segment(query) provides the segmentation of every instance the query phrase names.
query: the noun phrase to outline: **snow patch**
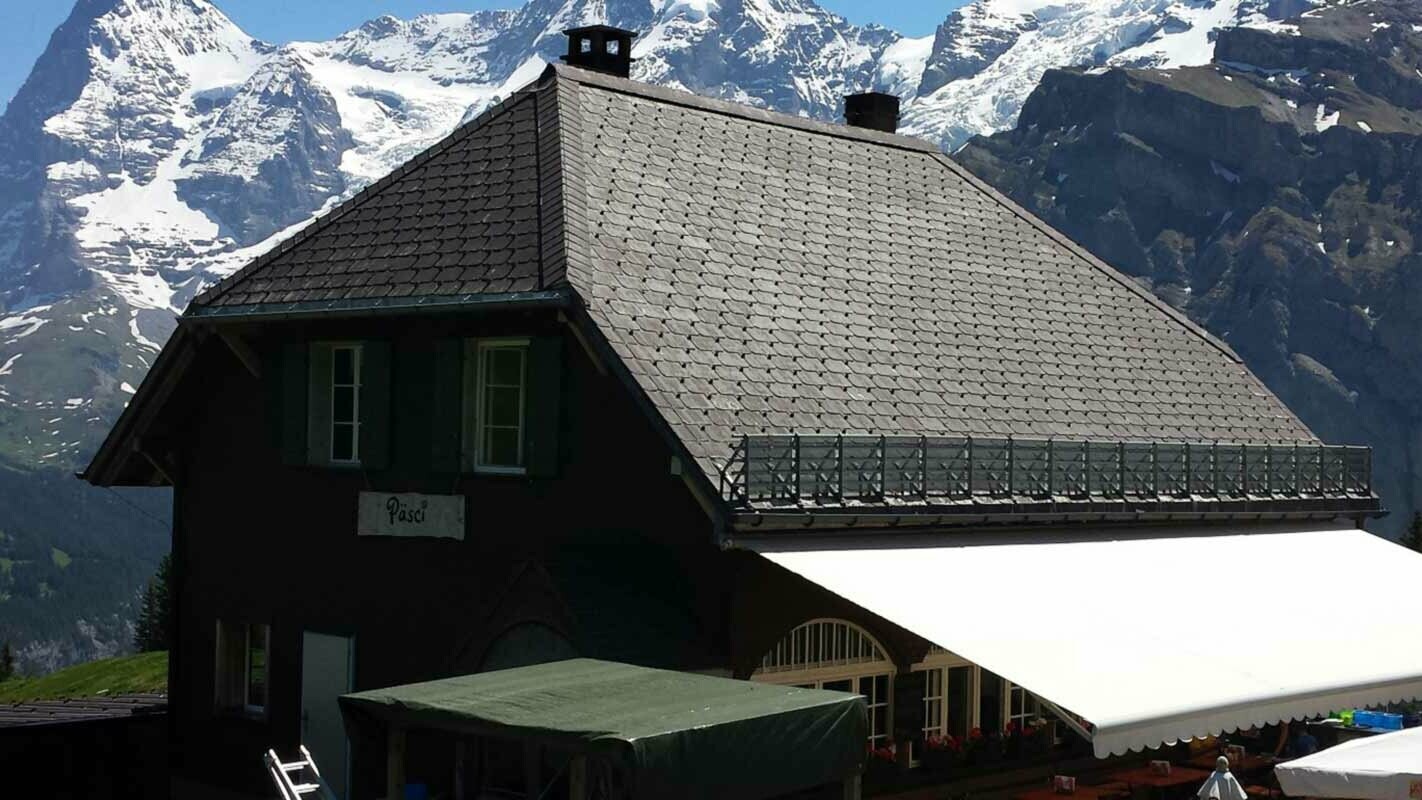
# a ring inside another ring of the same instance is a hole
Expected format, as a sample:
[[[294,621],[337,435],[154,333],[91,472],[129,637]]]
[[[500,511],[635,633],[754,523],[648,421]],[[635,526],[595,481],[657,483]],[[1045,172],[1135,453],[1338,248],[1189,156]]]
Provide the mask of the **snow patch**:
[[[1372,133],[1373,131],[1372,127],[1366,122],[1359,119],[1356,123],[1357,127],[1361,129],[1364,133]]]
[[[1327,114],[1324,103],[1320,103],[1317,107],[1314,121],[1314,125],[1317,132],[1322,132],[1338,124],[1341,113],[1341,111],[1336,111],[1331,114]]]
[[[934,35],[917,38],[903,38],[886,48],[879,60],[877,86],[885,91],[903,96],[911,95],[915,91],[923,73],[927,60],[932,54]]]
[[[2,364],[0,364],[0,375],[8,375],[13,373],[13,367],[24,354],[22,353],[16,353],[9,358]]]
[[[136,393],[136,389],[130,384],[126,380],[120,384],[120,389],[124,392],[131,395]]]

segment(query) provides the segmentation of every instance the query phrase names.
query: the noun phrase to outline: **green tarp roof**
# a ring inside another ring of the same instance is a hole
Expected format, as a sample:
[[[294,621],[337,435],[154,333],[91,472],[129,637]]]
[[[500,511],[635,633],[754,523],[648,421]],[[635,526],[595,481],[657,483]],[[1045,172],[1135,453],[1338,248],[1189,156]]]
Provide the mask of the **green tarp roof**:
[[[634,797],[752,798],[766,797],[847,778],[861,770],[868,730],[863,698],[846,693],[779,686],[588,659],[576,659],[349,694],[339,699],[348,724],[356,728],[375,723],[535,742],[566,752],[608,758],[623,770]]]

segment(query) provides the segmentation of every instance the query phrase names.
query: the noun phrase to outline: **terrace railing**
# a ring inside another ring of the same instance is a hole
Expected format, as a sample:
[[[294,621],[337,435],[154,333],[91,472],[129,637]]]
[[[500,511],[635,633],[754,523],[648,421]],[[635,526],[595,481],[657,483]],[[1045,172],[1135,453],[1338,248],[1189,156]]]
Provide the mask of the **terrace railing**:
[[[1371,450],[1365,447],[1298,444],[1246,444],[1154,442],[1103,442],[1013,438],[798,435],[756,435],[741,437],[721,475],[721,494],[734,506],[812,506],[830,507],[915,504],[942,505],[1012,502],[1146,502],[1168,500],[1266,500],[1355,499],[1372,497]]]

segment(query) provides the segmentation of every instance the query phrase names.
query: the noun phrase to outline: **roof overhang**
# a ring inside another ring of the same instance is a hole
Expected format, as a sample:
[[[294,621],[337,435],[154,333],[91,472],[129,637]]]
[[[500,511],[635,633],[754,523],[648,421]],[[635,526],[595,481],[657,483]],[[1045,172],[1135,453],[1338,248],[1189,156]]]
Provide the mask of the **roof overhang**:
[[[222,306],[195,306],[182,318],[186,323],[237,320],[248,322],[262,320],[325,318],[422,313],[464,313],[481,309],[505,310],[534,308],[567,307],[573,303],[572,290],[565,288],[511,293],[340,299],[336,300]]]
[[[1079,718],[1101,757],[1225,731],[1422,696],[1422,596],[1415,591],[1422,555],[1350,526],[1296,523],[1285,526],[989,534],[891,540],[740,539],[739,545],[942,647],[998,674]]]

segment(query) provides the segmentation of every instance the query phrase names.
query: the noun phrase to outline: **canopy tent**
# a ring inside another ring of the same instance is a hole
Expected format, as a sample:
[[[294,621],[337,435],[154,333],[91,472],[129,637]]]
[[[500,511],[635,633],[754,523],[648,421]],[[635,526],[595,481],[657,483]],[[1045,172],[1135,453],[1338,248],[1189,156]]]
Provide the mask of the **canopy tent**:
[[[1316,525],[1311,527],[1112,530],[1073,535],[989,533],[927,539],[806,540],[780,537],[736,542],[816,584],[1001,676],[1076,717],[1101,757],[1234,729],[1422,696],[1422,595],[1414,590],[1422,568],[1421,555],[1354,528]],[[1299,594],[1304,583],[1350,587],[1346,591]]]
[[[396,731],[415,728],[516,740],[579,756],[605,760],[616,768],[631,797],[744,798],[769,797],[834,782],[853,781],[861,770],[867,734],[866,708],[862,697],[846,693],[778,686],[587,659],[563,661],[349,694],[339,698],[344,717],[354,732],[372,724]]]
[[[1292,797],[1349,798],[1356,800],[1413,800],[1422,796],[1422,727],[1353,740],[1277,766],[1273,769],[1283,790]]]

